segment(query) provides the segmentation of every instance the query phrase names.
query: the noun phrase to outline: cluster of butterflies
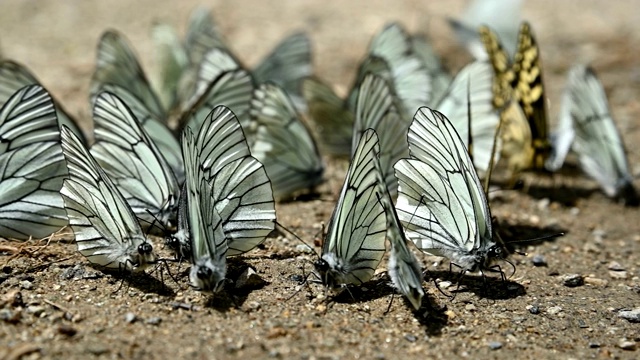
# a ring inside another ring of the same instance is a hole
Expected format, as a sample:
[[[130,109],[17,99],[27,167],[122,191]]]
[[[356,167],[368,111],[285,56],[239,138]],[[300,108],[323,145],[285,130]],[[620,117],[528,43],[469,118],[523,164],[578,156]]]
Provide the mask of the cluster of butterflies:
[[[549,135],[539,50],[529,24],[522,24],[514,59],[504,51],[496,34],[484,26],[478,32],[488,56],[464,67],[454,78],[446,72],[426,39],[410,35],[398,24],[390,24],[374,37],[345,100],[312,75],[310,42],[303,33],[286,38],[254,71],[247,71],[227,47],[207,11],[197,9],[192,16],[185,40],[180,40],[171,27],[159,23],[153,30],[160,52],[159,91],[154,90],[125,37],[114,31],[106,31],[98,43],[97,66],[90,85],[94,125],[92,146],[62,106],[50,96],[26,68],[9,60],[0,61],[0,236],[21,239],[46,236],[70,224],[80,252],[94,264],[113,269],[140,271],[159,261],[147,234],[162,228],[166,243],[179,258],[191,261],[190,284],[199,290],[220,291],[226,277],[226,257],[245,253],[263,242],[276,225],[275,199],[285,199],[321,183],[324,167],[319,148],[335,156],[350,156],[351,163],[315,267],[324,285],[337,289],[370,281],[385,252],[385,238],[390,240],[389,274],[395,286],[418,309],[423,295],[421,267],[407,245],[409,241],[430,254],[446,257],[466,271],[489,270],[492,259],[505,256],[501,241],[495,241],[489,208],[480,178],[489,176],[494,164],[501,162],[514,174],[530,169],[556,171],[572,149],[586,173],[598,180],[608,196],[624,198],[628,205],[638,205],[622,142],[611,117],[604,90],[591,69],[581,66],[571,70],[557,133]],[[298,111],[307,109],[321,140],[318,147]]]

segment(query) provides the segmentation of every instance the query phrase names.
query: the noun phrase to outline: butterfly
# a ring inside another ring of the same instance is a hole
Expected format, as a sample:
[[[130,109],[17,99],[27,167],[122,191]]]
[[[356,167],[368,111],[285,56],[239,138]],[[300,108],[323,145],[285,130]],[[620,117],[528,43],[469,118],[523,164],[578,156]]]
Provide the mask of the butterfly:
[[[628,162],[621,137],[617,130],[609,108],[605,92],[601,83],[592,68],[581,65],[575,65],[569,72],[567,84],[562,99],[559,126],[552,139],[554,139],[554,153],[547,162],[547,169],[554,171],[560,168],[569,149],[577,154],[580,166],[587,174],[598,182],[607,196],[615,198],[622,198],[628,206],[638,206],[639,198],[633,184],[633,178],[629,171]]]
[[[396,207],[400,219],[405,228],[407,237],[414,242],[419,249],[433,255],[446,257],[465,271],[474,271],[487,269],[491,260],[502,256],[502,247],[493,240],[491,217],[486,197],[466,147],[453,126],[443,114],[425,107],[417,112],[409,130],[408,139],[411,158],[399,160],[395,166],[399,187],[399,193]]]
[[[364,132],[353,155],[339,198],[328,225],[328,231],[324,239],[321,258],[313,264],[324,285],[333,290],[343,288],[348,285],[360,285],[371,279],[385,252],[385,244],[386,222],[385,211],[378,199],[378,190],[382,184],[377,155],[379,151],[378,139],[374,130],[370,129]]]
[[[178,232],[169,240],[169,245],[180,253],[190,256],[194,246],[192,232],[201,231],[190,226],[192,210],[197,205],[190,203],[188,194],[193,191],[199,191],[201,178],[205,180],[213,187],[213,207],[210,211],[216,211],[222,222],[222,227],[228,246],[227,256],[239,255],[252,249],[262,243],[275,226],[275,205],[269,179],[263,165],[252,156],[237,118],[229,108],[219,105],[207,115],[202,126],[196,135],[188,128],[182,134],[182,149],[185,161],[194,164],[181,193],[178,220]]]
[[[379,141],[379,161],[384,181],[392,197],[396,197],[397,189],[397,182],[393,170],[393,165],[398,160],[408,156],[408,150],[406,138],[409,123],[403,119],[397,104],[398,102],[387,82],[382,78],[369,72],[364,78],[359,90],[357,99],[352,149],[356,149],[362,135],[367,129],[374,129],[378,135]]]
[[[367,55],[360,65],[353,85],[346,99],[342,99],[335,94],[331,88],[314,78],[306,79],[303,83],[303,94],[307,102],[309,114],[316,124],[322,144],[330,154],[341,156],[351,154],[352,150],[353,129],[359,88],[367,74],[372,73],[386,80],[391,88],[394,95],[398,98],[397,105],[402,118],[409,120],[418,107],[427,104],[431,98],[431,80],[428,70],[421,59],[414,51],[411,38],[400,25],[395,23],[386,26],[383,30],[372,39]]]
[[[41,85],[34,75],[23,65],[10,60],[2,60],[0,63],[0,107],[4,105],[10,96],[22,88],[29,85]],[[59,126],[65,125],[69,128],[86,144],[87,142],[84,134],[77,124],[76,120],[63,108],[61,104],[54,99],[54,103]]]
[[[495,141],[498,140],[497,149],[500,149],[500,139],[496,139],[496,133],[500,120],[499,112],[494,109],[492,102],[493,70],[490,64],[485,61],[476,61],[463,67],[455,77],[446,92],[438,102],[435,108],[449,119],[462,139],[465,146],[470,149],[476,170],[483,173],[489,169]],[[472,148],[469,147],[469,129],[471,132]]]
[[[251,146],[251,152],[264,166],[271,181],[275,198],[285,198],[300,190],[311,188],[321,182],[324,169],[324,165],[317,146],[309,130],[299,117],[292,102],[285,91],[276,84],[264,83],[254,91],[250,109],[251,122],[249,126],[255,134],[255,140]]]
[[[0,237],[26,240],[32,237],[41,238],[47,236],[68,224],[63,202],[59,192],[67,172],[60,144],[60,136],[54,102],[47,92],[39,85],[31,85],[22,88],[6,100],[0,110]]]
[[[101,168],[82,143],[68,128],[64,127],[61,131],[62,148],[70,176],[64,180],[60,193],[64,201],[64,206],[80,253],[86,257],[92,264],[112,270],[140,272],[158,261],[153,249],[153,245],[143,232],[136,216],[115,184]]]
[[[166,96],[170,98],[181,98],[180,92],[190,94],[189,84],[193,83],[193,78],[206,53],[217,47],[232,55],[236,63],[241,63],[230,51],[223,36],[217,28],[209,11],[203,8],[197,8],[191,15],[185,39],[183,43],[178,40],[174,30],[166,25],[158,25],[154,28],[154,32],[160,58],[164,60],[161,67],[160,83],[170,85],[163,87],[169,91],[173,90],[174,94]],[[252,71],[252,76],[258,84],[269,81],[275,83],[284,88],[287,93],[295,101],[296,105],[300,104],[301,96],[300,92],[301,80],[312,74],[311,55],[311,45],[307,36],[303,33],[295,33],[282,40]],[[240,117],[236,109],[232,108],[236,114]]]
[[[378,199],[385,211],[387,232],[387,237],[391,244],[388,266],[388,273],[392,281],[393,286],[401,293],[405,296],[416,310],[420,308],[424,294],[424,290],[422,287],[422,272],[420,264],[407,245],[407,240],[391,198],[391,194],[388,189],[383,186],[379,186],[379,190]],[[379,169],[379,175],[382,177],[384,173],[383,169]]]
[[[179,142],[167,124],[168,116],[163,107],[161,102],[153,90],[131,47],[123,35],[110,29],[102,35],[98,45],[96,69],[92,77],[90,90],[92,103],[99,94],[106,91],[118,96],[131,110],[136,119],[140,122],[145,131],[161,152],[171,167],[179,182],[184,179],[180,148]]]
[[[158,148],[145,131],[127,105],[116,95],[106,92],[102,92],[95,98],[93,111],[95,142],[90,149],[90,153],[117,187],[138,218],[149,224],[159,221],[163,228],[175,227],[180,187],[173,171]]]
[[[496,35],[487,27],[481,27],[479,33],[495,72],[493,106],[499,110],[509,106],[515,106],[512,100],[521,107],[525,117],[520,119],[512,118],[511,124],[502,128],[501,132],[502,142],[505,146],[502,151],[502,156],[507,160],[508,166],[514,174],[526,169],[543,170],[545,162],[551,151],[551,146],[548,136],[548,121],[539,49],[531,28],[527,22],[523,22],[518,36],[518,46],[512,63]],[[504,149],[519,149],[528,156],[507,153]],[[530,134],[530,138],[522,138],[521,134]]]
[[[441,98],[449,86],[452,80],[452,77],[443,65],[440,59],[426,37],[417,35],[415,35],[410,38],[411,43],[411,47],[416,56],[419,58],[429,74],[431,79],[431,92],[430,99],[433,100]]]

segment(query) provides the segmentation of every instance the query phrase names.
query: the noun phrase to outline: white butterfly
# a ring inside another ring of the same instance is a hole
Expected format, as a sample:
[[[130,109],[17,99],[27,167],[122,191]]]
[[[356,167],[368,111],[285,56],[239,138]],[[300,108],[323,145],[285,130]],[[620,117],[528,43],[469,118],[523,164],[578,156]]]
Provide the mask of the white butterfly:
[[[328,225],[328,231],[324,240],[321,258],[313,264],[323,284],[331,289],[342,288],[348,285],[359,285],[371,279],[385,252],[385,241],[386,223],[385,212],[377,196],[381,184],[377,154],[379,150],[377,135],[374,130],[366,130],[362,136],[353,157],[342,188],[341,193]]]
[[[173,170],[179,182],[184,179],[180,148],[179,142],[167,126],[168,116],[163,107],[160,100],[154,92],[131,47],[122,34],[111,29],[103,34],[98,45],[97,62],[96,69],[93,75],[91,85],[91,97],[93,103],[100,92],[106,91],[116,95],[129,107],[138,121],[163,155]]]
[[[69,178],[65,179],[60,191],[79,252],[93,264],[110,269],[134,271],[141,271],[157,261],[152,245],[143,232],[135,215],[116,186],[102,169],[77,137],[65,127],[61,130],[62,147],[69,173]]]
[[[9,98],[11,96],[23,87],[30,85],[40,85],[40,83],[30,71],[23,65],[13,61],[3,59],[0,63],[0,107],[2,107]],[[83,133],[77,124],[76,120],[67,113],[60,103],[53,99],[59,126],[65,125],[71,129],[86,144],[86,139]]]
[[[135,116],[124,102],[115,95],[107,92],[102,92],[95,97],[93,113],[94,122],[95,142],[90,151],[93,157],[116,185],[138,218],[150,224],[157,220],[166,228],[175,226],[180,187],[172,170],[154,143],[139,124]]]
[[[388,273],[392,281],[393,286],[402,294],[407,298],[416,310],[420,308],[424,294],[422,286],[422,272],[420,264],[414,255],[409,249],[407,245],[407,240],[391,198],[389,191],[383,187],[380,187],[380,201],[386,213],[387,237],[391,243],[391,247],[388,265]]]
[[[484,192],[464,144],[451,123],[440,113],[425,107],[418,111],[410,128],[408,137],[411,159],[401,159],[395,166],[399,187],[399,194],[396,207],[401,221],[405,227],[407,236],[415,243],[418,248],[433,255],[446,257],[466,271],[474,271],[486,269],[492,259],[501,255],[502,248],[494,242],[489,208]]]
[[[186,227],[178,229],[187,237],[181,241],[188,241],[188,248],[181,248],[182,253],[190,249],[190,254],[186,254],[193,264],[190,271],[190,283],[196,290],[216,292],[222,288],[226,277],[226,257],[228,249],[227,238],[223,230],[223,221],[215,206],[214,190],[204,176],[195,137],[188,127],[182,135],[182,147],[185,164],[186,178],[182,198],[186,207],[180,210],[185,212],[181,215],[185,222]]]
[[[254,248],[265,240],[266,236],[275,228],[275,206],[270,181],[261,163],[251,156],[240,124],[231,110],[223,106],[217,106],[206,118],[196,137],[187,127],[183,135],[183,148],[185,161],[189,158],[198,159],[198,172],[187,180],[186,187],[199,188],[199,179],[204,179],[213,186],[214,209],[222,220],[222,228],[226,237],[229,249],[226,255],[231,256],[241,254]],[[172,240],[179,242],[181,247],[193,246],[191,233],[198,230],[185,223],[190,219],[192,206],[188,200],[180,200],[185,206],[180,205],[178,237]],[[190,251],[182,250],[181,254],[190,253]],[[195,141],[195,145],[188,145],[190,141]]]
[[[409,124],[401,115],[397,105],[397,99],[385,80],[374,74],[368,73],[364,78],[359,90],[356,105],[355,121],[352,148],[355,150],[362,135],[366,129],[374,129],[378,135],[380,148],[379,155],[379,160],[383,177],[391,196],[395,197],[397,193],[397,182],[393,170],[393,165],[400,159],[408,156],[408,149],[406,141],[406,137]]]
[[[297,114],[294,106],[284,90],[277,85],[270,83],[264,83],[255,90],[252,98],[250,111],[251,121],[249,126],[255,134],[255,140],[251,146],[251,152],[264,166],[271,181],[275,198],[286,198],[298,191],[310,188],[321,183],[324,166],[322,159],[316,144],[309,130]]]
[[[31,237],[41,238],[47,236],[63,227],[68,223],[62,199],[59,193],[63,180],[68,175],[60,145],[60,138],[54,102],[44,89],[38,85],[31,85],[21,89],[6,100],[0,110],[0,236],[25,240]]]
[[[417,35],[411,37],[411,43],[413,51],[419,58],[430,75],[431,81],[431,100],[440,99],[445,92],[452,81],[452,77],[442,64],[440,59],[426,37]]]
[[[637,206],[639,202],[638,195],[633,185],[633,178],[629,171],[628,164],[622,140],[617,130],[609,108],[607,99],[602,85],[591,68],[582,65],[578,65],[569,70],[568,83],[562,98],[559,126],[552,138],[554,142],[554,152],[546,164],[548,169],[553,171],[560,168],[569,149],[576,153],[581,167],[588,175],[597,181],[607,196],[623,198],[627,205]]]
[[[496,132],[500,119],[499,113],[495,110],[492,102],[493,98],[493,70],[490,63],[483,61],[477,61],[463,67],[456,76],[443,96],[438,102],[435,108],[450,120],[466,147],[468,147],[469,137],[469,122],[471,122],[471,130],[473,145],[472,149],[473,161],[476,169],[481,172],[486,172],[490,165],[491,157],[496,139]],[[498,142],[494,163],[497,162],[500,147]]]

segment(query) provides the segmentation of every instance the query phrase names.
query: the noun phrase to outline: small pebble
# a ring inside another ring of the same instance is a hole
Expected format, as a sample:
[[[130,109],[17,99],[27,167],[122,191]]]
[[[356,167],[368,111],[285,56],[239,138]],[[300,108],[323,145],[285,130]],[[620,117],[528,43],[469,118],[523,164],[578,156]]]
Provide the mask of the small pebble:
[[[614,279],[621,279],[623,280],[628,278],[628,273],[625,271],[609,271],[609,276]]]
[[[33,314],[34,316],[38,317],[45,312],[45,308],[43,306],[33,305],[32,306],[28,306],[26,310],[29,313]]]
[[[621,264],[615,261],[613,261],[609,263],[607,267],[609,270],[616,271],[624,271],[625,269]]]
[[[546,260],[544,256],[539,254],[537,254],[533,256],[532,261],[533,265],[537,267],[547,266],[547,264]]]
[[[625,339],[623,339],[618,343],[618,347],[624,350],[633,351],[637,350],[636,349],[636,343],[632,341],[629,341]]]
[[[467,304],[465,307],[466,310],[469,311],[475,311],[476,309],[475,305],[471,304]]]
[[[413,343],[417,341],[417,337],[411,334],[408,334],[404,336],[405,340],[409,341],[409,342]]]
[[[130,312],[125,315],[125,321],[128,323],[133,323],[137,320],[137,316],[133,313]]]
[[[497,350],[502,348],[503,344],[501,342],[495,341],[491,341],[493,342],[489,342],[488,345],[491,350]]]
[[[596,286],[606,286],[608,285],[608,281],[607,280],[591,277],[585,277],[584,280],[585,284],[588,284]]]
[[[33,283],[31,281],[27,280],[24,280],[20,282],[20,287],[23,289],[28,290],[32,290],[34,287]]]
[[[584,279],[582,275],[578,274],[568,274],[563,277],[563,285],[569,287],[573,287],[582,286],[584,283]]]
[[[572,216],[576,216],[580,214],[580,209],[576,207],[572,207],[569,212]]]
[[[630,322],[635,323],[639,323],[640,321],[640,308],[634,308],[636,309],[620,311],[618,314],[618,317],[622,318]]]
[[[601,347],[600,343],[594,342],[589,342],[589,345],[588,343],[589,348],[599,348]]]
[[[22,314],[20,310],[13,311],[9,309],[0,309],[0,320],[1,320],[8,323],[15,324],[19,323],[21,319],[21,314]]]
[[[295,246],[296,251],[309,254],[309,253],[313,253],[313,249],[308,246],[304,244],[299,244]]]
[[[449,288],[452,284],[452,282],[448,281],[442,281],[438,283],[438,285],[441,289],[445,289]]]
[[[243,289],[241,288],[254,289],[260,287],[266,283],[257,273],[253,268],[249,267],[238,277],[235,285],[236,289]]]
[[[147,324],[152,325],[156,325],[156,326],[161,324],[162,320],[162,318],[158,317],[151,317],[144,322]]]
[[[13,270],[11,266],[6,265],[2,267],[2,272],[6,274],[11,274],[11,273]]]
[[[559,306],[554,306],[547,308],[546,312],[551,315],[556,315],[562,311],[563,309]]]
[[[535,305],[532,305],[527,307],[529,312],[532,314],[536,315],[540,313],[540,309],[539,307]]]

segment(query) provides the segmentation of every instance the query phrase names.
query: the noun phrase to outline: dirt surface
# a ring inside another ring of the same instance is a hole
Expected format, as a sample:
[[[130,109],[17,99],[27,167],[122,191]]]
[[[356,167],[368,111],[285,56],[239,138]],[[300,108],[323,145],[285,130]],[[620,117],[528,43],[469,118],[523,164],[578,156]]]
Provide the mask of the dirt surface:
[[[454,301],[435,289],[434,279],[456,282],[456,275],[449,273],[448,262],[424,256],[420,258],[431,273],[424,282],[428,296],[422,309],[415,314],[403,299],[392,294],[383,265],[373,283],[327,302],[323,288],[317,285],[299,286],[299,282],[314,256],[301,250],[297,240],[270,237],[262,247],[230,262],[230,277],[235,279],[250,265],[265,283],[249,284],[213,298],[188,289],[184,266],[171,265],[179,284],[160,273],[125,279],[93,269],[77,251],[68,234],[41,241],[22,243],[0,240],[0,359],[64,358],[69,359],[104,358],[452,358],[540,359],[639,358],[640,326],[618,317],[620,310],[640,307],[640,211],[615,204],[599,192],[596,184],[574,171],[552,177],[527,176],[528,191],[493,191],[491,205],[507,237],[520,240],[563,230],[567,236],[523,248],[528,254],[511,256],[518,270],[507,282],[471,276],[465,277]],[[284,35],[299,28],[308,31],[313,41],[316,74],[346,90],[371,36],[390,20],[401,20],[410,31],[428,32],[447,65],[455,71],[470,59],[458,48],[444,18],[461,13],[464,1],[331,1],[317,2],[288,0],[277,2],[245,1],[217,1],[208,3],[237,56],[253,65]],[[154,20],[163,19],[184,29],[187,17],[197,2],[141,1],[5,1],[0,2],[0,42],[3,55],[26,64],[62,103],[89,129],[88,83],[94,64],[96,42],[103,30],[113,27],[125,33],[135,46],[147,69],[154,67],[150,28]],[[640,163],[638,120],[640,113],[640,14],[637,1],[527,1],[523,14],[534,26],[541,48],[553,124],[567,68],[576,61],[592,63],[608,91],[614,116],[629,148],[630,161],[637,176]],[[278,220],[310,243],[330,216],[347,164],[327,159],[328,171],[318,199],[278,204]],[[573,287],[564,286],[565,277],[573,273],[586,277],[584,285]],[[547,266],[533,266],[533,257],[543,256]],[[454,285],[443,290],[446,294],[456,289]]]

